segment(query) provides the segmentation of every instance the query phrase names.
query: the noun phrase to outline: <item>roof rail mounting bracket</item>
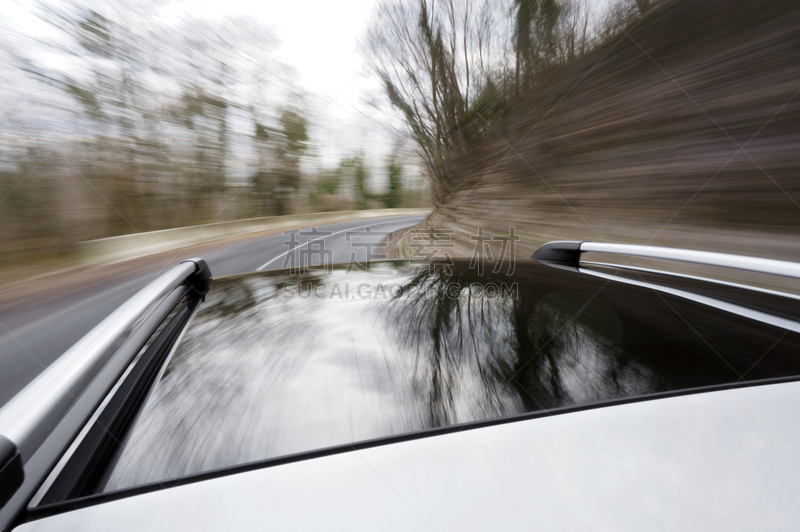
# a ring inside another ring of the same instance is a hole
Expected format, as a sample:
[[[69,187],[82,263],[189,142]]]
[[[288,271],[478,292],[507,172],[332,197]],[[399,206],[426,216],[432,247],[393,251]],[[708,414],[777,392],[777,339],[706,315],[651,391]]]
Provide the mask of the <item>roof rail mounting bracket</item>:
[[[559,266],[578,267],[580,262],[581,250],[580,248],[583,241],[553,241],[545,244],[538,248],[530,258],[546,264]]]

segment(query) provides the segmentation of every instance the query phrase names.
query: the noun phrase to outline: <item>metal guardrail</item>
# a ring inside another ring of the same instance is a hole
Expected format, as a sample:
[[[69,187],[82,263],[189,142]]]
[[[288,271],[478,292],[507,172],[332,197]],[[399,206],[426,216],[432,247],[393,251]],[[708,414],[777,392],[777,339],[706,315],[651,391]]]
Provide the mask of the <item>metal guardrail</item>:
[[[57,459],[82,425],[92,414],[102,399],[158,325],[184,296],[203,298],[210,288],[211,274],[203,259],[190,259],[179,264],[154,280],[96,326],[0,409],[0,484],[3,488],[0,492],[0,519],[7,513],[3,506],[23,483],[31,489],[42,479],[36,479],[49,468],[46,463],[27,464],[47,446],[46,456],[36,462],[50,462]],[[70,426],[60,430],[68,417]]]
[[[303,224],[310,225],[376,217],[395,216],[428,215],[432,209],[377,209],[373,210],[322,212],[247,219],[184,227],[112,237],[78,243],[84,262],[116,262],[149,255],[224,238]]]
[[[712,252],[647,246],[579,241],[555,241],[542,245],[530,258],[542,262],[565,266],[578,267],[581,261],[581,255],[586,252],[607,253],[688,262],[788,277],[800,279],[800,264],[792,262]]]

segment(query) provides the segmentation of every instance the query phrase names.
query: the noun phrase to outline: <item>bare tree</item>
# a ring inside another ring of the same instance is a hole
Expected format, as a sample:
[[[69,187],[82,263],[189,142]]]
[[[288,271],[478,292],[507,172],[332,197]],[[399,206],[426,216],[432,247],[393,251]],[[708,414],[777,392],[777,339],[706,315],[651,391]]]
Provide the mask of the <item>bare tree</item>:
[[[562,13],[557,30],[558,36],[556,40],[558,49],[557,53],[559,62],[567,62],[586,53],[595,39],[595,27],[592,6],[588,0],[563,0],[561,5]]]
[[[459,3],[448,0],[421,0],[415,3],[402,1],[381,4],[376,22],[369,32],[368,49],[373,67],[383,84],[390,101],[402,114],[418,147],[432,179],[434,201],[442,201],[455,178],[447,164],[449,158],[466,152],[470,144],[485,127],[483,123],[497,108],[489,101],[498,94],[497,86],[504,84],[510,50],[503,25],[508,23],[497,13],[499,3],[490,1]]]
[[[514,29],[514,44],[516,56],[515,87],[517,91],[534,86],[541,73],[554,64],[556,59],[557,43],[557,27],[562,8],[556,0],[515,0]]]
[[[599,33],[604,38],[610,38],[616,35],[628,24],[634,23],[653,9],[662,0],[613,0],[608,7],[600,23],[600,28]]]

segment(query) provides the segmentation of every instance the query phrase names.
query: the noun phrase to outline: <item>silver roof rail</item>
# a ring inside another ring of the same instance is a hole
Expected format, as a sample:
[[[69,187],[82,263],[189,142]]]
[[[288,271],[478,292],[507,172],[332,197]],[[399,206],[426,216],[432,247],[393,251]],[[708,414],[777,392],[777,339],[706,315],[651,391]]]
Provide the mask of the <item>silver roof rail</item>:
[[[800,264],[792,262],[721,253],[691,250],[638,245],[590,242],[586,241],[555,241],[544,244],[530,258],[547,264],[577,268],[581,261],[581,254],[586,252],[607,253],[688,262],[769,274],[800,279]]]
[[[204,298],[211,285],[211,272],[203,259],[191,259],[182,262],[155,279],[97,325],[0,409],[0,484],[4,485],[0,493],[0,530],[4,525],[5,512],[4,505],[13,492],[10,488],[34,481],[30,477],[41,476],[47,467],[46,463],[32,465],[37,471],[29,470],[28,461],[46,446],[48,456],[45,462],[57,457],[92,413],[116,380],[157,326],[183,296]],[[67,420],[71,426],[60,429]]]

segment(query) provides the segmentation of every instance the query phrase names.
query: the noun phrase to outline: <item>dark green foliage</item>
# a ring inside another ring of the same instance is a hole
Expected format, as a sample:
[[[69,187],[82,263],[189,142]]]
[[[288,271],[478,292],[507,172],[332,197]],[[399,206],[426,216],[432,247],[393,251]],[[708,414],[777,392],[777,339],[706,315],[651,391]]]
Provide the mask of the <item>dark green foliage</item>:
[[[403,199],[403,189],[402,178],[403,168],[393,157],[389,163],[387,168],[388,172],[388,190],[384,197],[384,203],[387,208],[393,208],[400,207]]]

